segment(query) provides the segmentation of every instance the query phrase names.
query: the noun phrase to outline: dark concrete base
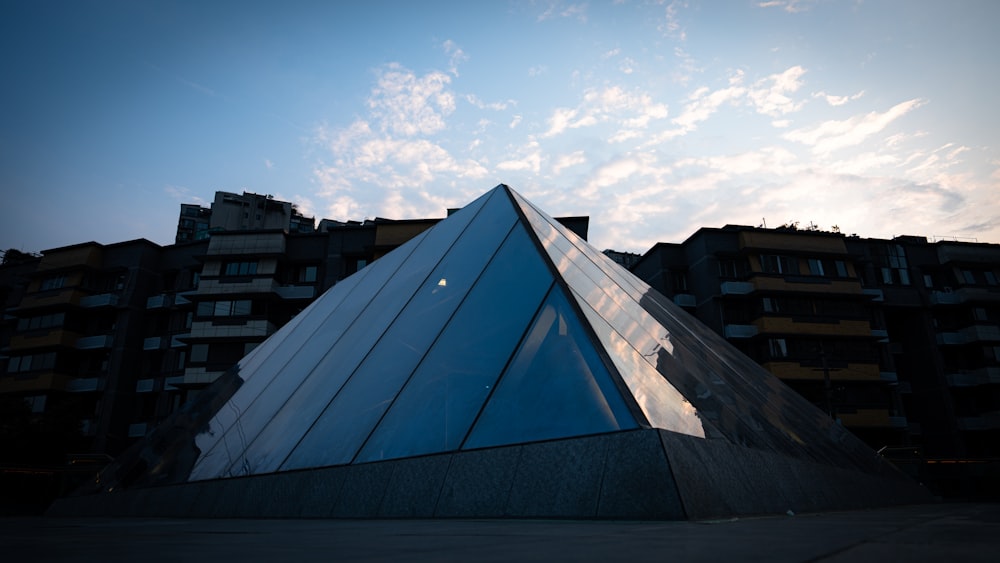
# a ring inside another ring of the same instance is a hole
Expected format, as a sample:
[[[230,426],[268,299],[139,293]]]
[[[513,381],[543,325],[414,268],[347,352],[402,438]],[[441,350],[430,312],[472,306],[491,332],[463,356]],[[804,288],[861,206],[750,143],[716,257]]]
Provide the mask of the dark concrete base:
[[[381,462],[129,490],[59,499],[49,510],[49,516],[278,517],[337,518],[535,518],[668,520],[713,518],[750,514],[775,514],[927,502],[931,497],[920,487],[890,469],[883,475],[874,475],[812,463],[734,445],[720,440],[705,440],[654,429],[650,429]]]

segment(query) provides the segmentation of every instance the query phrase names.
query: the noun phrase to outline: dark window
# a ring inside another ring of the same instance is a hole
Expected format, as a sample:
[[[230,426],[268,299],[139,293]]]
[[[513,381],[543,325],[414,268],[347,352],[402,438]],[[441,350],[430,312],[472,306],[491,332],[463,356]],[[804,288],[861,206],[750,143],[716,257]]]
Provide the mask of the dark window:
[[[53,313],[51,314],[43,315],[20,319],[17,325],[17,331],[30,331],[62,326],[64,322],[64,313]]]
[[[791,257],[776,255],[761,255],[760,259],[762,271],[766,273],[793,274],[798,274],[799,270],[797,260]]]
[[[224,264],[223,275],[228,276],[244,276],[255,275],[257,271],[258,262],[254,261],[243,261],[239,262],[229,262]]]
[[[40,291],[45,291],[63,288],[67,280],[65,275],[58,275],[56,276],[50,276],[43,279],[40,285]]]
[[[304,266],[299,269],[297,281],[302,282],[315,282],[317,279],[317,266]]]

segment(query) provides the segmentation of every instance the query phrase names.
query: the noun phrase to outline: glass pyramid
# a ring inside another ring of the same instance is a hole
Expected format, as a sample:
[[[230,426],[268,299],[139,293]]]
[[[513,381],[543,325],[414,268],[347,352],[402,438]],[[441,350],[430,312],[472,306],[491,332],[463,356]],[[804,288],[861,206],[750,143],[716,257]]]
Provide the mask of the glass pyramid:
[[[655,427],[698,438],[722,440],[796,458],[858,468],[872,463],[872,451],[704,326],[507,187],[500,185],[432,228],[329,290],[148,438],[129,460],[120,460],[102,480],[123,485],[184,482],[361,463]]]

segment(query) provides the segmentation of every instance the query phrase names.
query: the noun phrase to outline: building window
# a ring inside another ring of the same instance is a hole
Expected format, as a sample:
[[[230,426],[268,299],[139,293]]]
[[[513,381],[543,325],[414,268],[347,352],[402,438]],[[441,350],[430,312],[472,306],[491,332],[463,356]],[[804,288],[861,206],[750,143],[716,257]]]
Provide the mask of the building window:
[[[8,366],[8,373],[22,373],[31,371],[50,370],[54,368],[56,356],[55,352],[37,354],[11,357]]]
[[[228,276],[246,276],[255,275],[257,272],[258,262],[254,261],[243,261],[239,262],[229,262],[224,264],[223,275]]]
[[[736,261],[731,259],[722,259],[718,261],[719,275],[722,278],[736,278],[737,274]]]
[[[818,259],[808,259],[807,262],[809,270],[810,275],[817,276],[824,276],[824,271],[822,261]]]
[[[251,314],[252,310],[252,300],[222,300],[220,301],[207,301],[199,302],[197,308],[197,316],[202,317],[217,317],[240,316],[247,316]]]
[[[901,245],[891,244],[875,247],[873,248],[877,263],[880,272],[883,285],[902,285],[906,286],[910,285],[910,280],[908,270],[908,265],[904,250]]]
[[[193,363],[203,363],[207,361],[208,357],[208,344],[195,344],[191,346],[190,355],[190,361]]]
[[[791,257],[776,255],[761,255],[760,258],[762,272],[767,273],[790,274],[798,274],[799,270],[797,260]]]
[[[43,279],[40,285],[40,291],[48,291],[63,288],[67,280],[65,275],[58,275],[56,276],[50,276]]]
[[[973,285],[977,283],[974,272],[970,270],[961,270],[963,280],[965,284],[971,284]]]
[[[848,277],[848,273],[845,262],[841,260],[837,260],[834,262],[838,277]]]
[[[998,281],[996,276],[993,271],[984,271],[984,276],[987,284],[993,286],[998,285]]]
[[[672,274],[673,288],[675,292],[684,292],[688,290],[687,273],[682,271],[678,272],[673,272]]]
[[[298,272],[297,281],[300,282],[309,283],[316,282],[317,278],[317,266],[304,266],[299,268]]]
[[[29,331],[45,329],[55,327],[62,326],[64,321],[64,313],[53,313],[51,314],[19,319],[17,326],[17,331]]]
[[[782,338],[775,339],[769,339],[769,344],[770,354],[772,358],[784,358],[788,357],[788,353],[786,340]]]

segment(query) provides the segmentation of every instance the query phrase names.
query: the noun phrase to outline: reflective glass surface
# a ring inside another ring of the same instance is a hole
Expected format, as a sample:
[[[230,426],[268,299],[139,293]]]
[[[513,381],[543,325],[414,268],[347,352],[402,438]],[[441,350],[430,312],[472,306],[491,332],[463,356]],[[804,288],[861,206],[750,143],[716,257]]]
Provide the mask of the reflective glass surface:
[[[713,424],[709,431],[717,431],[734,442],[822,461],[845,463],[845,452],[817,445],[832,441],[846,446],[846,457],[861,465],[871,465],[871,450],[769,373],[734,348],[726,341],[637,278],[515,193],[515,198],[559,269],[573,263],[565,275],[569,284],[579,290],[579,298],[590,305],[607,324],[692,403],[703,419]],[[581,272],[604,289],[603,297],[576,275]],[[656,336],[655,325],[662,327],[663,334]],[[627,312],[628,322],[615,309]]]
[[[524,228],[519,225],[513,231],[413,375],[364,447],[356,460],[362,462],[453,450],[457,449],[517,345],[553,281],[551,274],[536,251]]]
[[[568,302],[559,286],[554,286],[508,369],[504,373],[464,445],[465,449],[607,432],[638,427],[619,392],[580,324],[580,320]]]
[[[330,322],[319,331],[314,326],[296,331],[302,345],[282,350],[282,357],[261,366],[260,371],[269,370],[277,383],[265,393],[245,393],[242,388],[217,415],[210,428],[215,428],[218,420],[231,416],[239,419],[239,424],[231,424],[227,432],[214,432],[214,449],[204,448],[192,475],[193,479],[274,471],[301,438],[399,311],[418,288],[442,255],[466,228],[492,194],[487,194],[454,214],[450,219],[425,232],[334,287],[331,292],[356,277],[364,280],[332,311],[325,311]],[[294,356],[296,366],[285,366]],[[354,322],[363,315],[366,322]]]
[[[490,201],[442,257],[439,264],[404,308],[359,367],[332,401],[281,467],[285,469],[349,463],[405,383],[508,235],[518,218],[507,198],[500,197]]]
[[[313,310],[296,328],[294,336],[285,338],[286,343],[278,347],[253,371],[247,370],[248,379],[211,421],[206,432],[198,436],[197,443],[202,453],[192,473],[193,480],[232,474],[234,465],[238,468],[236,474],[244,474],[250,467],[243,467],[246,457],[242,455],[265,427],[273,423],[279,412],[305,379],[331,350],[331,344],[341,340],[345,331],[349,329],[368,303],[411,253],[411,247],[397,253],[391,253],[369,267],[346,279],[327,292],[339,297],[327,301],[328,307]]]

